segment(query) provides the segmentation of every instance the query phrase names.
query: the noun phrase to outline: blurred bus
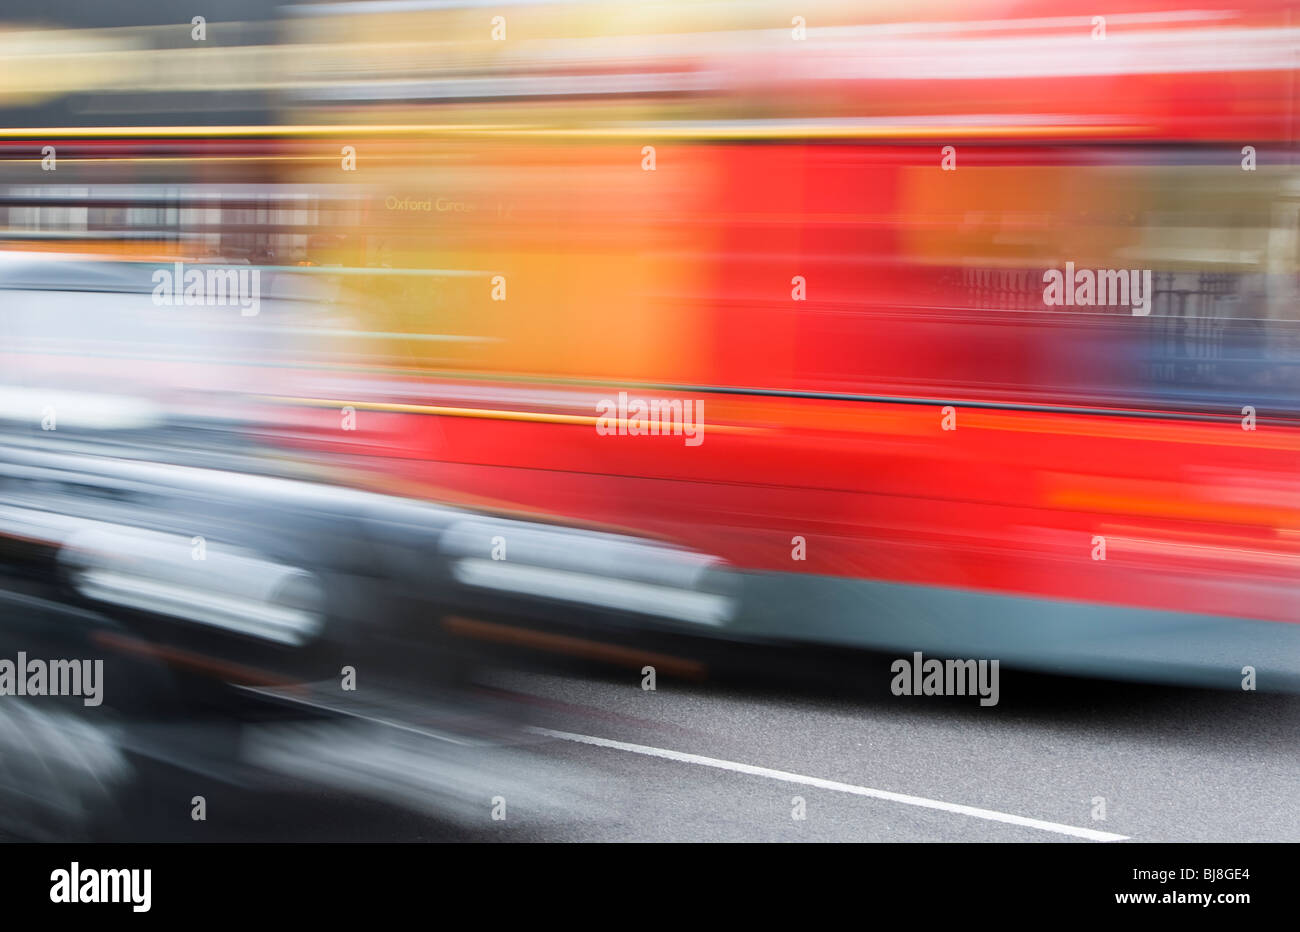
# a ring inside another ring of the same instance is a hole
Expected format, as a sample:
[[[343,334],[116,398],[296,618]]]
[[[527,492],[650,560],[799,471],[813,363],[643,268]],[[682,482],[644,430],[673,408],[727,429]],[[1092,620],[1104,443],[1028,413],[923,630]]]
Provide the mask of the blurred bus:
[[[277,124],[30,129],[5,140],[11,159],[47,140],[71,156],[57,194],[16,192],[18,161],[3,164],[11,240],[22,197],[73,197],[84,234],[108,222],[97,201],[113,184],[148,183],[159,212],[118,229],[152,232],[145,263],[164,254],[296,270],[336,287],[339,307],[306,324],[277,362],[275,386],[251,391],[260,428],[356,471],[367,481],[442,500],[551,515],[670,538],[748,570],[754,602],[731,629],[735,636],[987,656],[1063,669],[1235,684],[1248,664],[1282,679],[1300,674],[1300,478],[1300,329],[1295,308],[1300,198],[1294,155],[1295,25],[1285,2],[1190,11],[1152,0],[1119,5],[1038,3],[813,4],[799,17],[777,4],[564,5],[326,4],[286,7],[270,69]],[[704,440],[598,432],[599,413],[620,394],[703,406]],[[1047,304],[1044,276],[1065,269],[1151,275],[1144,303]],[[339,429],[341,410],[356,412],[355,430]]]

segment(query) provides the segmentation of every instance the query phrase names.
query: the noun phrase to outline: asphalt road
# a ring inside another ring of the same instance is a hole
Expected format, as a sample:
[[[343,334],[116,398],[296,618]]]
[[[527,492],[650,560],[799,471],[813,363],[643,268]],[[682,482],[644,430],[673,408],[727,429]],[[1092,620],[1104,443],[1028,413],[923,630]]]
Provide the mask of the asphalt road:
[[[975,699],[894,697],[866,659],[860,680],[841,670],[828,682],[749,676],[686,682],[660,678],[654,691],[642,690],[640,672],[571,666],[494,672],[490,681],[526,702],[533,720],[523,747],[471,753],[466,799],[456,815],[415,815],[332,791],[295,790],[293,806],[262,807],[235,799],[213,804],[208,825],[186,824],[183,835],[198,841],[208,835],[312,840],[647,841],[992,841],[997,842],[1300,841],[1300,696],[1259,693],[1225,693],[1003,672],[1000,704],[982,709]],[[238,813],[238,826],[221,827],[223,810]]]
[[[1300,832],[1300,697],[1249,693],[1214,693],[1048,677],[1004,677],[999,706],[982,709],[975,700],[895,697],[885,688],[779,690],[746,684],[681,684],[660,680],[654,693],[642,690],[635,670],[628,677],[514,674],[512,688],[583,710],[550,709],[552,729],[700,756],[708,760],[668,760],[629,750],[555,739],[544,752],[579,769],[581,789],[606,806],[589,819],[547,826],[545,837],[584,840],[1060,841],[1075,838],[1064,827],[1113,833],[1139,841],[1297,841]],[[1057,826],[1032,827],[978,815],[792,781],[795,775],[1053,823]],[[773,769],[792,777],[736,772],[721,762]],[[806,819],[792,818],[795,795],[806,800]],[[1105,820],[1093,818],[1096,796],[1105,799]],[[528,812],[517,812],[520,834],[530,831]]]

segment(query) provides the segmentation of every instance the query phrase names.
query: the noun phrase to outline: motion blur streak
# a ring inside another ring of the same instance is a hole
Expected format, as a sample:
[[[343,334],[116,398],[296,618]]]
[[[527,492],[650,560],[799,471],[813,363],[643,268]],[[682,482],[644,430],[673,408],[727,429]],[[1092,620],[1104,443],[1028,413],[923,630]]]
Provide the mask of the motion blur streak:
[[[1300,182],[1294,138],[1300,18],[1281,0],[1182,10],[1166,0],[838,2],[579,2],[226,2],[200,25],[176,4],[126,1],[95,10],[13,0],[0,13],[0,398],[0,633],[10,646],[53,657],[109,651],[105,704],[124,724],[82,723],[56,703],[32,715],[0,704],[0,749],[36,742],[53,781],[40,813],[9,821],[25,837],[121,831],[99,823],[162,761],[245,786],[292,776],[461,820],[478,805],[478,776],[509,770],[520,793],[567,820],[576,804],[533,755],[530,701],[483,687],[484,673],[533,650],[693,677],[749,647],[826,647],[998,659],[1012,667],[1239,689],[1247,667],[1263,689],[1300,689]],[[79,770],[59,737],[81,729],[93,750]],[[681,416],[708,402],[699,443],[683,443]],[[15,770],[0,791],[21,798],[34,776]]]

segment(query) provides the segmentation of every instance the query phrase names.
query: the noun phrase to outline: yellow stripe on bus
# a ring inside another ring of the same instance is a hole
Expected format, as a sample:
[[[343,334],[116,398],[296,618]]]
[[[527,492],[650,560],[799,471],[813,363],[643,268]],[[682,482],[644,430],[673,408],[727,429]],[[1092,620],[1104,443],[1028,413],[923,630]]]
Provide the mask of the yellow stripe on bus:
[[[651,421],[539,412],[531,412],[503,409],[489,409],[382,402],[358,402],[346,400],[283,396],[258,396],[261,400],[274,403],[333,408],[351,407],[355,409],[395,413],[428,414],[432,415],[589,426],[595,426],[600,422],[619,426],[636,424],[648,434]],[[764,429],[731,425],[705,424],[708,432],[761,433]]]

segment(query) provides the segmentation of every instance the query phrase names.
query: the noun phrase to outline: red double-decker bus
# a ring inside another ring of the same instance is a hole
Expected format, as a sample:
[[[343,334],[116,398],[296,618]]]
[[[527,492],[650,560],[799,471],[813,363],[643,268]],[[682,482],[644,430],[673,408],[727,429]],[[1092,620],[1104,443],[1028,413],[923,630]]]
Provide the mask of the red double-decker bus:
[[[1294,50],[1300,33],[1282,2],[1189,12],[1158,1],[1072,11],[1037,2],[856,10],[816,7],[791,25],[750,10],[722,28],[688,9],[652,28],[618,5],[561,24],[519,16],[499,54],[485,28],[437,11],[368,13],[324,7],[292,27],[360,72],[383,57],[366,39],[416,22],[459,51],[374,84],[320,85],[285,101],[283,126],[210,130],[204,135],[238,143],[269,185],[300,185],[313,196],[312,221],[280,226],[304,275],[338,283],[348,312],[296,340],[271,379],[251,384],[259,422],[285,442],[331,453],[356,479],[450,501],[578,520],[671,539],[721,557],[747,575],[747,607],[727,631],[734,636],[984,656],[1059,669],[1236,684],[1248,665],[1283,684],[1300,672],[1300,332],[1294,306],[1300,199],[1294,163]],[[642,431],[643,412],[679,410],[700,418],[692,430]],[[152,144],[189,138],[175,127],[136,131]],[[339,410],[353,410],[356,430],[339,429]],[[1046,290],[1069,275],[1069,300]]]

